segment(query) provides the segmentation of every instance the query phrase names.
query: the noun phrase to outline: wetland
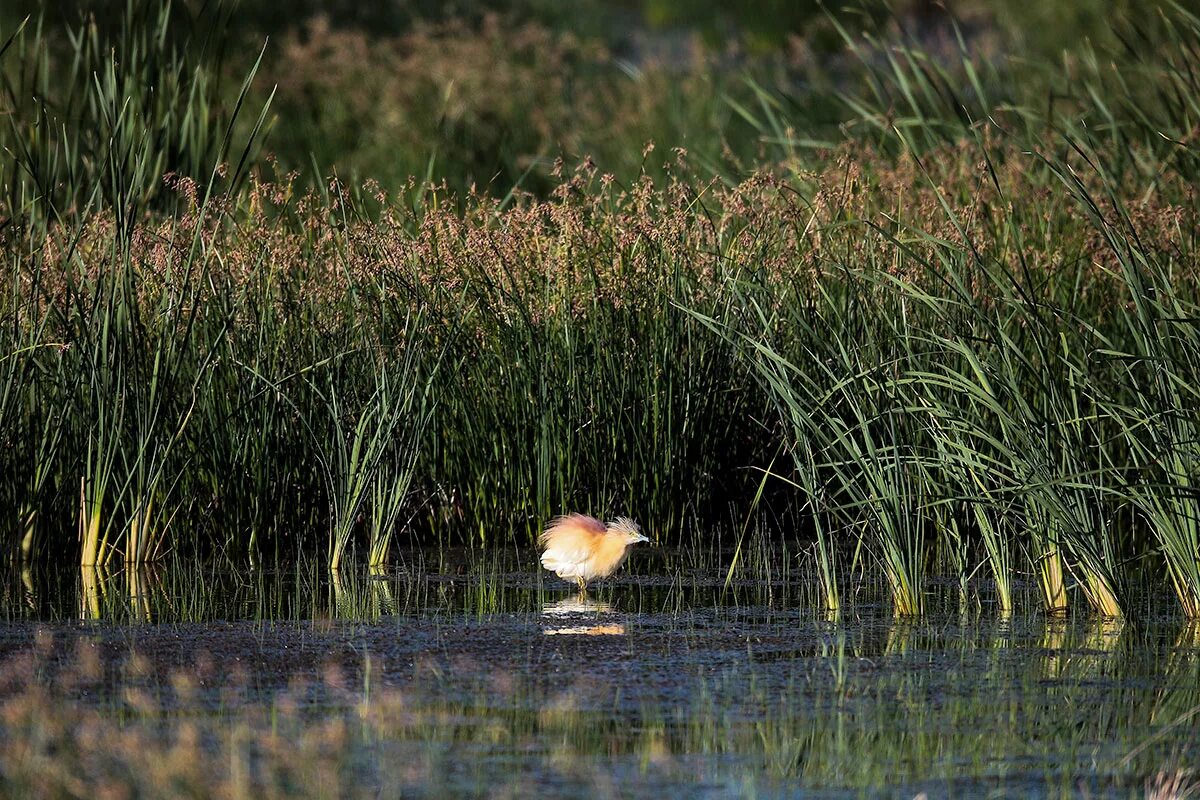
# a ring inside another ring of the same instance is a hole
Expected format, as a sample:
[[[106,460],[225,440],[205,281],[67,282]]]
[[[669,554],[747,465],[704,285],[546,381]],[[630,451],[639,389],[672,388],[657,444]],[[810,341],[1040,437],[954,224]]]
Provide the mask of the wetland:
[[[636,796],[1185,798],[1200,795],[1200,149],[1200,0],[1000,0],[729,3],[671,0],[489,0],[368,4],[305,0],[281,16],[271,1],[126,0],[10,1],[0,6],[0,616],[0,797]],[[633,519],[648,539],[586,597],[539,567],[538,537],[558,514]]]

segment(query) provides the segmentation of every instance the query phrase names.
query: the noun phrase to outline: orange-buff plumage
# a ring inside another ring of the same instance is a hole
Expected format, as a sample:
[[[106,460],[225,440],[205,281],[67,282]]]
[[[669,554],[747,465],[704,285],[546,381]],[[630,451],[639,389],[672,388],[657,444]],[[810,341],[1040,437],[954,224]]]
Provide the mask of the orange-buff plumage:
[[[541,565],[564,579],[576,582],[583,592],[588,583],[613,574],[625,560],[632,545],[649,541],[640,531],[638,525],[629,518],[621,517],[607,524],[587,515],[572,514],[556,518],[540,535],[538,541],[543,550],[541,557]]]

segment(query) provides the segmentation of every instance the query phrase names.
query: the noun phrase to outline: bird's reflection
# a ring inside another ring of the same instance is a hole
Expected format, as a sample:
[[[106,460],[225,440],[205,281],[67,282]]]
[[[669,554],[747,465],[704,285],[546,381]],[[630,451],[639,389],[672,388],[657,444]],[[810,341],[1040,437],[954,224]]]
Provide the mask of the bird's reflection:
[[[613,608],[610,603],[590,599],[585,596],[572,596],[543,607],[543,635],[579,635],[588,636],[623,635],[626,631],[622,622],[605,619],[613,614]]]
[[[542,611],[544,615],[553,616],[562,616],[574,614],[607,614],[613,611],[612,603],[594,599],[580,595],[572,595],[556,602],[544,606]]]

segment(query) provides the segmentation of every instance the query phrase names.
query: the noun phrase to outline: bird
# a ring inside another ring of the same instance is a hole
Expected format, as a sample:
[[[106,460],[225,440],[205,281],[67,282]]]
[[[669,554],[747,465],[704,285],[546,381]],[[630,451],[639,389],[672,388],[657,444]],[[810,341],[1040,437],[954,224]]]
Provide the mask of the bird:
[[[624,562],[632,545],[650,540],[641,533],[636,522],[626,517],[619,517],[608,524],[585,514],[568,514],[554,519],[537,539],[542,550],[541,563],[544,568],[556,574],[561,578],[575,582],[579,587],[581,595],[586,593],[587,584],[594,580],[607,577],[614,573]]]

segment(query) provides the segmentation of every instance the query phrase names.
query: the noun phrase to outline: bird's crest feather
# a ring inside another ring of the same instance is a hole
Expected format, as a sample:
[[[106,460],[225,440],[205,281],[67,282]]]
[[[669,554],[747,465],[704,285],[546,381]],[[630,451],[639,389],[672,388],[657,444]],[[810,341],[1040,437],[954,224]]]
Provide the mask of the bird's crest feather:
[[[617,532],[629,534],[641,534],[640,526],[631,518],[623,516],[619,516],[613,521],[607,524],[607,530],[610,532]]]

